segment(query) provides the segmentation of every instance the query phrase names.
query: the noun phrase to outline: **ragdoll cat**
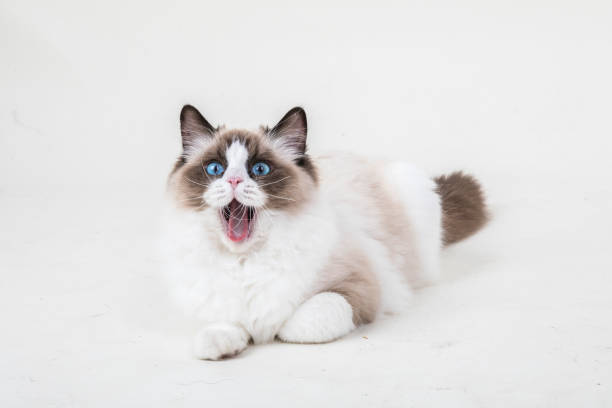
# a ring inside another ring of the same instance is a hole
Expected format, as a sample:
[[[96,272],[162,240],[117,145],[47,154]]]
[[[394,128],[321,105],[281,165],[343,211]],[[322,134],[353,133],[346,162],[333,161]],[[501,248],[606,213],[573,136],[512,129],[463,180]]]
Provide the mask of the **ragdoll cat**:
[[[298,343],[322,343],[340,338],[361,324],[372,322],[378,314],[399,312],[404,309],[412,288],[434,280],[438,274],[439,248],[471,235],[486,222],[486,211],[480,186],[472,177],[458,173],[432,179],[406,163],[376,161],[348,154],[334,154],[315,158],[306,153],[307,126],[305,112],[300,108],[291,109],[274,128],[263,127],[254,131],[213,127],[193,106],[184,106],[180,116],[183,151],[169,177],[168,186],[169,209],[167,213],[164,249],[167,261],[166,274],[175,299],[184,310],[202,323],[194,341],[194,354],[201,359],[215,360],[239,354],[251,341],[257,344],[276,339]]]

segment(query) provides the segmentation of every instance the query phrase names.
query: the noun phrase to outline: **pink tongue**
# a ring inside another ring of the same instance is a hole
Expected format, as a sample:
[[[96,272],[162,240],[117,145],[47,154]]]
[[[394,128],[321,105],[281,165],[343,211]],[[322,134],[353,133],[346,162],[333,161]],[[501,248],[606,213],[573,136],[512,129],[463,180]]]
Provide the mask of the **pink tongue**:
[[[234,200],[229,204],[230,214],[228,225],[228,236],[231,240],[235,242],[239,242],[243,240],[247,237],[249,228],[248,211],[246,207],[240,204],[235,200]]]

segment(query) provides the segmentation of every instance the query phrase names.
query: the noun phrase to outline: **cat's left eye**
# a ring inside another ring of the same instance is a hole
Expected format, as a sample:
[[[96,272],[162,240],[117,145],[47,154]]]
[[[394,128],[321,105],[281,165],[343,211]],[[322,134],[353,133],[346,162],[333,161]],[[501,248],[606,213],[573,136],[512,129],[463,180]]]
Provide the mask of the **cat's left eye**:
[[[267,175],[270,171],[270,166],[267,164],[263,162],[257,162],[252,168],[252,173],[256,176],[260,176]]]

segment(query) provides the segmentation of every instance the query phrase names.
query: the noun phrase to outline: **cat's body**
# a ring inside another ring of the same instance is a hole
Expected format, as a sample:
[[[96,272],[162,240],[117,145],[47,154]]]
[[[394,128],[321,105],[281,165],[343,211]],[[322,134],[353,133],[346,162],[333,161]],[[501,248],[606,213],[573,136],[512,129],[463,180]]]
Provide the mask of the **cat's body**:
[[[485,216],[479,186],[468,176],[456,175],[435,181],[405,163],[377,162],[343,153],[312,159],[305,154],[306,121],[302,110],[289,112],[273,130],[263,128],[258,132],[213,129],[192,107],[182,112],[183,137],[185,152],[169,178],[170,205],[167,214],[165,242],[168,278],[175,298],[187,313],[197,318],[204,326],[195,339],[195,353],[199,358],[216,359],[236,354],[246,347],[250,339],[259,344],[278,338],[292,342],[327,342],[342,336],[360,324],[372,321],[381,312],[401,312],[410,296],[411,288],[433,280],[437,277],[439,252],[452,227],[456,240],[468,235],[484,224]],[[452,201],[461,195],[452,190],[458,183],[452,177],[468,184],[479,208],[470,207],[479,218],[475,224],[467,220],[443,218],[443,210],[456,217],[467,214]],[[441,206],[441,194],[454,208]]]

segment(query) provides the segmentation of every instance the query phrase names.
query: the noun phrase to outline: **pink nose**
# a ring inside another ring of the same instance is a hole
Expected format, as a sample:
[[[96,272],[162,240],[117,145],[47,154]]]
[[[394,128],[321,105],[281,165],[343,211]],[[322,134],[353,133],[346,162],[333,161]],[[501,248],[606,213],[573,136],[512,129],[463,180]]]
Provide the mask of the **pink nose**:
[[[232,177],[228,179],[228,181],[232,186],[234,190],[240,182],[241,183],[243,180],[242,178],[238,177]]]

